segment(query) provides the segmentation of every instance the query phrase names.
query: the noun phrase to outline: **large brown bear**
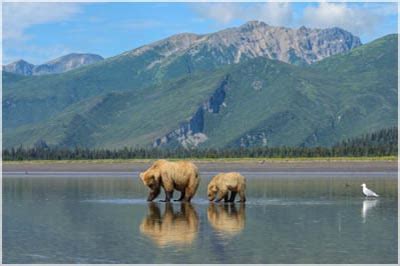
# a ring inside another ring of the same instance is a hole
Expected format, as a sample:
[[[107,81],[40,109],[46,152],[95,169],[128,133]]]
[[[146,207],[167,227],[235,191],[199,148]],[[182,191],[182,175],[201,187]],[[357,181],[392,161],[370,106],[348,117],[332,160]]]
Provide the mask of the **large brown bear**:
[[[165,202],[169,202],[173,196],[174,189],[180,191],[181,195],[179,199],[174,201],[185,201],[190,202],[197,190],[200,180],[197,167],[193,163],[184,161],[172,162],[165,160],[157,160],[149,169],[142,173],[140,173],[140,177],[144,184],[150,188],[150,190],[147,201],[151,201],[159,195],[161,186],[164,188],[165,194]]]
[[[148,208],[150,213],[145,217],[140,226],[140,232],[145,235],[151,238],[158,246],[163,247],[173,246],[186,247],[194,241],[198,232],[199,219],[195,209],[190,203],[181,203],[180,211],[174,211],[172,203],[166,203],[163,216],[157,203],[150,202]]]
[[[240,174],[236,172],[232,172],[228,173],[221,173],[213,177],[208,185],[207,194],[208,192],[208,200],[213,201],[217,195],[216,203],[223,199],[227,202],[233,202],[235,198],[237,193],[239,193],[240,198],[239,202],[245,202],[246,200],[245,194],[246,184],[246,179]],[[231,194],[229,199],[229,190]]]

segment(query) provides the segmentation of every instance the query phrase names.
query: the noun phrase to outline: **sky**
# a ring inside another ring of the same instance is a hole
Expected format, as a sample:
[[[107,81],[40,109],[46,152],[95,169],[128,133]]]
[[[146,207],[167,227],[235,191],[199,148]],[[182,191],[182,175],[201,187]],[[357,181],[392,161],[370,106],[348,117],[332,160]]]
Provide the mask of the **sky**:
[[[390,33],[397,33],[397,3],[289,3],[284,3],[3,3],[2,16],[3,65],[21,59],[34,64],[41,64],[53,59],[72,52],[98,54],[107,58],[178,33],[189,32],[201,34],[210,33],[230,27],[236,27],[250,20],[258,20],[263,21],[270,25],[297,28],[303,25],[313,28],[324,28],[336,26],[347,30],[360,37],[362,42],[366,43]]]

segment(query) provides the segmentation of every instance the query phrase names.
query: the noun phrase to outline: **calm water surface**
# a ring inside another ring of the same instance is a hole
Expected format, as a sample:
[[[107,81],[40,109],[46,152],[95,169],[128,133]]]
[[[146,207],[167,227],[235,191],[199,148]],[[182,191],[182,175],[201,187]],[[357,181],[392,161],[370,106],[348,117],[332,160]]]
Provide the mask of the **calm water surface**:
[[[136,177],[118,176],[59,176],[27,177],[21,176],[3,177],[3,263],[361,263],[397,263],[397,182],[395,177],[340,177],[332,178],[327,176],[299,177],[266,177],[259,173],[253,176],[248,173],[247,204],[210,204],[205,198],[209,175],[204,175],[198,193],[191,204],[145,203],[146,190]],[[360,194],[362,181],[382,196],[377,200],[367,200]]]

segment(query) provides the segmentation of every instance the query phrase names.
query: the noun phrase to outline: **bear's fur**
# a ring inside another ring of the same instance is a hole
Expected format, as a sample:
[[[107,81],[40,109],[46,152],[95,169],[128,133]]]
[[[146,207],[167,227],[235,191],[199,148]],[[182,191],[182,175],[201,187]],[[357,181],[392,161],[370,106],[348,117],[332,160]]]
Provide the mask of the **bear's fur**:
[[[246,200],[245,194],[246,184],[246,179],[240,174],[236,172],[232,172],[228,173],[221,173],[213,177],[208,186],[207,192],[208,194],[208,200],[213,201],[216,197],[216,203],[223,199],[227,202],[233,202],[235,198],[237,193],[239,194],[240,198],[239,202],[245,202]],[[229,198],[229,190],[231,194]]]
[[[190,203],[181,203],[180,211],[174,211],[172,203],[166,203],[164,213],[162,216],[159,206],[155,202],[150,202],[148,207],[149,213],[142,222],[140,226],[140,232],[149,237],[160,247],[167,247],[171,245],[178,246],[186,246],[192,243],[196,238],[198,230],[199,219],[195,209]]]
[[[180,191],[181,195],[179,199],[174,201],[185,201],[190,202],[190,201],[196,192],[200,181],[198,170],[196,166],[193,163],[184,161],[172,162],[165,160],[157,160],[149,169],[142,173],[140,173],[140,177],[143,183],[151,189],[147,199],[148,201],[152,201],[159,195],[161,186],[164,188],[165,194],[165,202],[169,202],[173,196],[174,189]]]

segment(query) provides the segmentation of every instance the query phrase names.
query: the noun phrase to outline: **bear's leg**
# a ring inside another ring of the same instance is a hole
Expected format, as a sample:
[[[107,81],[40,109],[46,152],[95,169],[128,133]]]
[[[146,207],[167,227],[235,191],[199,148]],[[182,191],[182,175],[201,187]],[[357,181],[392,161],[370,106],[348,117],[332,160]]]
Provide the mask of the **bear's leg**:
[[[240,199],[238,202],[245,202],[246,201],[245,192],[244,191],[240,191],[239,193]]]
[[[224,202],[229,202],[229,193],[228,191],[224,197]]]
[[[237,192],[235,191],[231,191],[231,195],[229,201],[230,202],[234,202]]]
[[[173,196],[173,190],[171,191],[165,191],[165,200],[159,200],[162,202],[170,202],[170,201]]]
[[[185,189],[183,197],[184,197],[183,201],[186,202],[190,202],[193,197],[195,194],[197,190],[199,183],[199,179],[197,175],[197,173],[195,176],[189,179],[189,182],[186,188]]]
[[[189,186],[185,188],[184,196],[184,200],[182,201],[186,202],[190,202],[195,192],[196,191],[192,191],[194,190]]]
[[[152,190],[150,190],[147,200],[147,201],[151,201],[155,199],[160,193],[160,188],[158,187],[156,187]]]
[[[185,197],[185,190],[181,192],[181,195],[179,199],[173,201],[182,201]]]
[[[216,202],[220,202],[221,200],[225,198],[225,197],[228,193],[228,191],[224,191],[220,190],[221,191],[218,191]]]

